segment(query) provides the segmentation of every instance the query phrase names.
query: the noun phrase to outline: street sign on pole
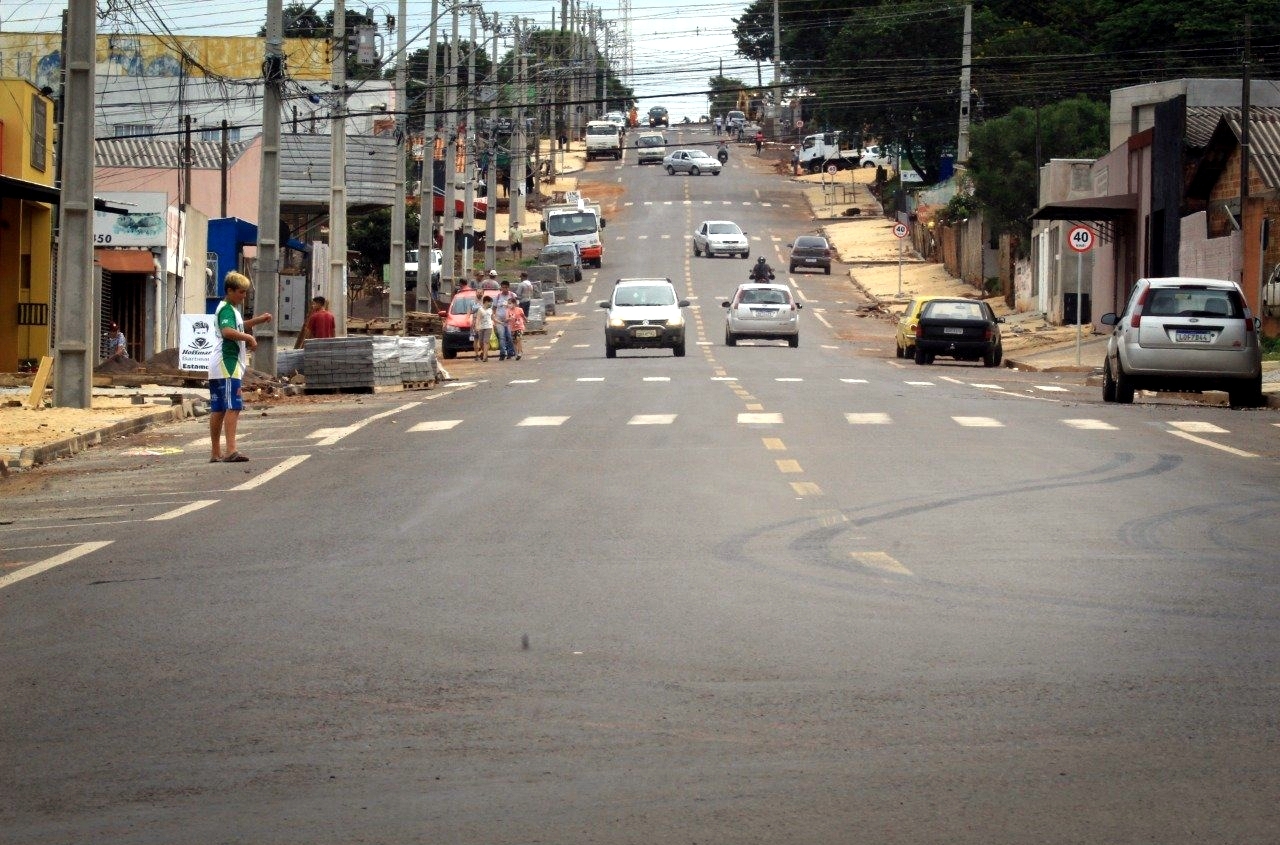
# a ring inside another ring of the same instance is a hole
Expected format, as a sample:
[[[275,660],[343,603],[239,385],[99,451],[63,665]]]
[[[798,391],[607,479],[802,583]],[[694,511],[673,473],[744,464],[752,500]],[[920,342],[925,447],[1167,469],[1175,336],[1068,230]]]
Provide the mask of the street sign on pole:
[[[1091,249],[1095,241],[1095,234],[1089,227],[1082,225],[1076,225],[1069,230],[1067,238],[1070,248],[1077,253],[1076,311],[1075,320],[1077,328],[1076,335],[1076,362],[1077,366],[1081,365],[1082,355],[1082,273],[1084,254]]]
[[[893,234],[900,239],[906,238],[909,232],[909,229],[907,225],[903,223],[897,223],[893,228]]]
[[[827,174],[834,176],[838,171],[839,167],[835,164],[829,164],[826,169]]]

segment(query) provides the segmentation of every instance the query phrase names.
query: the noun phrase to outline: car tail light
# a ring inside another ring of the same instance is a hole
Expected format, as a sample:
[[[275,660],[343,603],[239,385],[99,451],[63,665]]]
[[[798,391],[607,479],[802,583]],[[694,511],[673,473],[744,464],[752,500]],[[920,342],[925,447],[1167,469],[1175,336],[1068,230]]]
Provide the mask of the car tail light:
[[[1142,312],[1142,308],[1145,303],[1145,300],[1151,288],[1146,288],[1140,296],[1134,307],[1134,311],[1131,317],[1131,327],[1136,328],[1140,327]]]
[[[918,323],[914,328],[914,335],[918,338],[922,336],[922,328]]]
[[[990,341],[994,338],[994,333],[992,329],[988,327],[984,332],[984,341]]]

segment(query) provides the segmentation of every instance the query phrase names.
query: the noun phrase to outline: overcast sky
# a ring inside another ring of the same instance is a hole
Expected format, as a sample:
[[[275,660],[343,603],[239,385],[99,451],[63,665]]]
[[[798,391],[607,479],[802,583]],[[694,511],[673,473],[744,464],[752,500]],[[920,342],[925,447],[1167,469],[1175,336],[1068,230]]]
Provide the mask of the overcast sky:
[[[732,18],[740,15],[747,2],[718,2],[714,0],[633,0],[630,17],[630,36],[633,76],[627,81],[638,94],[642,114],[651,105],[666,105],[674,123],[688,115],[692,120],[708,111],[705,96],[685,93],[703,91],[723,63],[725,75],[752,81],[756,78],[755,65],[735,55]],[[254,35],[265,22],[265,2],[252,0],[97,0],[99,12],[109,8],[122,9],[99,21],[99,31],[169,32],[175,35]],[[4,31],[56,31],[68,3],[43,0],[2,0],[0,11]],[[561,5],[557,2],[530,2],[526,0],[484,0],[483,9],[490,18],[496,12],[505,23],[518,16],[532,18],[535,26],[550,27],[553,13],[559,22]],[[410,37],[429,25],[431,0],[410,0],[407,4]],[[397,12],[398,0],[347,0],[349,9],[373,9],[376,20]],[[616,24],[620,34],[622,17],[616,0],[596,4],[605,20]],[[331,1],[316,7],[321,15],[333,9]],[[461,29],[465,39],[469,24],[464,16]],[[772,77],[770,68],[763,69],[765,81]],[[448,26],[451,18],[446,14],[440,22]],[[409,45],[426,47],[425,34],[419,45]]]

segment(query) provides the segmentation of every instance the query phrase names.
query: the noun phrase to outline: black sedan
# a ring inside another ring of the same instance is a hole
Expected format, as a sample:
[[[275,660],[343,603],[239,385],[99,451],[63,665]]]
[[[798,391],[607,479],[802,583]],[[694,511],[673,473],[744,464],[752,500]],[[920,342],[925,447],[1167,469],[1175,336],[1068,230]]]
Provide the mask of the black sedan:
[[[915,362],[922,365],[931,363],[939,355],[965,361],[982,361],[985,367],[993,367],[1000,364],[1003,355],[999,324],[1004,322],[1003,318],[996,316],[989,305],[983,301],[959,298],[941,298],[928,301],[921,310],[915,333]]]

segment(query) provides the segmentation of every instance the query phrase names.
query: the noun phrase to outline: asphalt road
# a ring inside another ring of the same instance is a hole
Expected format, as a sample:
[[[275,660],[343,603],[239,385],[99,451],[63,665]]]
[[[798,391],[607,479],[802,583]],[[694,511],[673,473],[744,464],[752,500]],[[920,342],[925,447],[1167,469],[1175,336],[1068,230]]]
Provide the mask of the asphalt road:
[[[676,177],[625,163],[592,163],[583,181],[621,182],[626,192],[607,229],[605,267],[574,286],[576,301],[523,362],[458,363],[459,382],[443,389],[244,415],[240,436],[250,464],[207,465],[202,420],[173,425],[28,474],[0,502],[0,756],[0,841],[30,843],[1123,843],[1273,842],[1279,829],[1280,449],[1276,413],[1157,403],[1105,407],[1095,389],[1058,377],[943,363],[926,368],[893,359],[889,327],[854,317],[856,298],[837,275],[791,277],[806,304],[800,348],[759,341],[724,347],[721,301],[747,273],[749,260],[692,258],[688,236],[702,219],[735,219],[752,235],[752,250],[785,269],[785,243],[811,226],[797,193],[735,156],[724,176]],[[614,277],[665,275],[692,301],[688,356],[637,350],[604,359],[602,299]]]

